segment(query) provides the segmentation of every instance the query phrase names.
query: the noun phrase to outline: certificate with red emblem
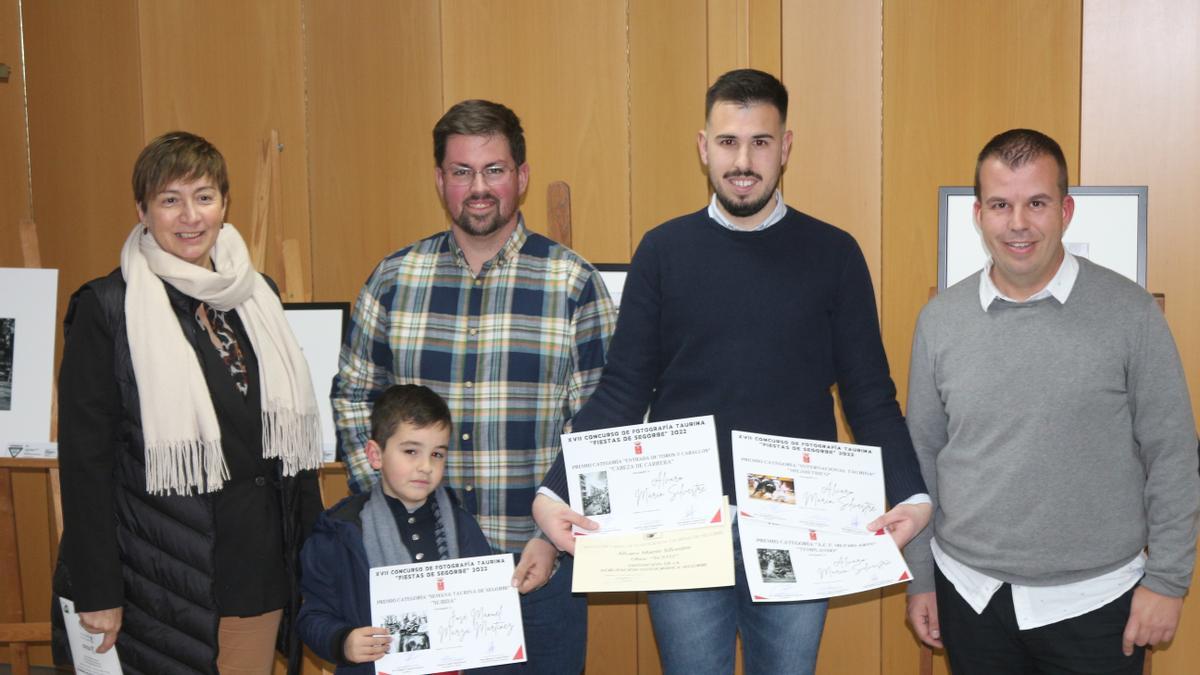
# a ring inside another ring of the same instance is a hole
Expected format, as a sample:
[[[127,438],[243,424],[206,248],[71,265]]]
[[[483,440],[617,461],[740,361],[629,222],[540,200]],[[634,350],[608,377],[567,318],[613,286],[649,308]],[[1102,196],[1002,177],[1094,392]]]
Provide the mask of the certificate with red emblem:
[[[743,563],[751,597],[754,602],[770,602],[817,599],[856,593],[911,580],[911,574],[890,534],[849,534],[784,527],[740,517],[738,524]]]
[[[786,526],[835,531],[858,535],[867,534],[865,526],[885,511],[884,485],[880,449],[876,447],[775,436],[734,430],[732,434],[732,451],[738,514],[741,520],[758,520]]]
[[[510,585],[514,567],[512,554],[486,556],[371,568],[369,581],[372,626],[386,627],[392,641],[388,654],[374,663],[374,670],[382,675],[422,675],[527,661],[518,591]]]
[[[562,447],[568,481],[570,508],[600,524],[600,529],[592,531],[575,528],[576,536],[603,536],[607,534],[662,531],[722,524],[724,517],[722,509],[723,499],[714,420],[712,416],[699,417],[566,434],[562,436]]]

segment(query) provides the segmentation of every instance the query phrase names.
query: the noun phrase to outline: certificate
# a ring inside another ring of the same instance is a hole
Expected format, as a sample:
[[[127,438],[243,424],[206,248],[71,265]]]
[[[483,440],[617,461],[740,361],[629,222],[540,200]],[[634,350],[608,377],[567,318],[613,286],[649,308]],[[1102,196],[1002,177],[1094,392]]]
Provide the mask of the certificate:
[[[123,671],[118,658],[116,645],[102,654],[95,651],[103,643],[104,633],[93,634],[86,631],[81,624],[74,607],[73,601],[59,597],[60,603],[75,671],[78,675],[121,675]]]
[[[575,528],[576,535],[609,534],[683,529],[721,523],[723,497],[714,420],[711,415],[677,420],[567,434],[562,436],[562,448],[567,473],[570,507],[600,524],[599,530],[592,531]]]
[[[864,534],[866,524],[885,512],[883,476],[880,449],[876,447],[781,437],[738,431],[732,431],[732,450],[739,517],[744,520],[755,519],[788,526]]]
[[[519,595],[510,582],[514,568],[512,554],[505,554],[374,568],[370,570],[371,621],[374,626],[386,627],[393,638],[387,654],[374,664],[374,670],[382,675],[403,674],[417,675],[526,661]]]
[[[734,568],[730,519],[725,515],[719,527],[704,527],[655,533],[636,533],[576,538],[572,592],[618,592],[704,588],[734,585]]]
[[[739,534],[746,576],[752,600],[756,602],[770,602],[817,599],[856,593],[910,580],[912,576],[890,534],[847,534],[783,527],[755,520],[739,518]]]

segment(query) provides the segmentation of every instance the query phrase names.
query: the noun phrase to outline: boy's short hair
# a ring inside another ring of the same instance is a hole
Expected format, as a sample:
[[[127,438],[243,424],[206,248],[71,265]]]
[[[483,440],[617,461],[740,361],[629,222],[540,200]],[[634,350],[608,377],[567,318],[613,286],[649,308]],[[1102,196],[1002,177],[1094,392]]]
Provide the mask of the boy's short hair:
[[[383,447],[401,423],[407,423],[419,428],[424,428],[434,425],[444,425],[448,429],[452,427],[452,417],[446,402],[434,391],[423,385],[404,384],[390,386],[374,403],[371,415],[371,439]]]

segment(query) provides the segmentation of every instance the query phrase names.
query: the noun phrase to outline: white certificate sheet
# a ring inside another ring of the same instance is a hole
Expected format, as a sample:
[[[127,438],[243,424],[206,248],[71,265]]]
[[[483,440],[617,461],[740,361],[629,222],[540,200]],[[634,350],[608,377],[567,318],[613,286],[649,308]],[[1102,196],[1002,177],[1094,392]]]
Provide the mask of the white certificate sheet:
[[[885,512],[885,503],[882,464],[878,447],[772,436],[734,430],[732,434],[732,452],[739,517],[747,520],[754,519],[789,526],[864,534],[866,524]]]
[[[393,642],[387,655],[374,664],[375,671],[384,675],[399,674],[419,675],[526,661],[520,602],[517,590],[510,585],[514,566],[511,553],[375,568],[370,569],[371,621],[374,626],[387,627]]]
[[[599,523],[601,529],[594,531],[575,529],[577,535],[613,534],[691,528],[722,523],[723,498],[714,420],[712,416],[699,417],[567,434],[562,436],[562,447],[568,480],[569,502],[572,509]]]
[[[72,600],[59,597],[60,604],[76,674],[82,675],[119,675],[123,673],[117,654],[117,649],[115,645],[105,653],[97,653],[96,649],[103,643],[104,634],[92,634],[83,629]]]
[[[743,560],[750,593],[754,602],[774,602],[825,598],[856,593],[910,580],[912,576],[890,534],[862,534],[856,535],[783,527],[760,521],[738,518],[738,526]]]

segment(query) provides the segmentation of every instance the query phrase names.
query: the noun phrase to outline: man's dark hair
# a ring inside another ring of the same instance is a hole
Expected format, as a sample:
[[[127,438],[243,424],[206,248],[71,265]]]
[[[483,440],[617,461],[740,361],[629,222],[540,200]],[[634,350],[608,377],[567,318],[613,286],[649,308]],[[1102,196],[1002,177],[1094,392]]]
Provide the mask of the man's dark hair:
[[[740,69],[727,72],[720,76],[706,92],[706,122],[717,102],[728,102],[743,106],[766,103],[774,106],[779,112],[781,119],[787,121],[788,94],[785,86],[775,77],[768,73],[753,69]]]
[[[426,386],[407,384],[390,386],[375,402],[371,414],[371,438],[382,447],[386,446],[387,440],[394,434],[401,423],[407,423],[419,428],[444,425],[449,429],[452,425],[451,413],[445,401],[436,393]]]
[[[184,131],[172,131],[155,138],[141,152],[135,162],[132,177],[132,184],[135,202],[145,212],[148,203],[170,183],[177,180],[211,179],[219,191],[223,202],[227,202],[230,188],[227,167],[223,157],[216,147],[203,137]]]
[[[1068,168],[1062,149],[1056,141],[1039,131],[1028,129],[1011,129],[995,136],[986,144],[978,155],[974,178],[974,196],[980,200],[980,168],[985,161],[994,157],[1005,163],[1010,170],[1015,170],[1040,157],[1048,155],[1054,159],[1059,168],[1058,185],[1061,197],[1068,195]]]
[[[440,167],[445,157],[447,138],[452,135],[482,136],[499,135],[507,139],[512,157],[517,168],[524,164],[526,151],[524,135],[519,118],[512,110],[501,104],[479,99],[464,100],[452,106],[435,125],[433,132],[435,163]]]

